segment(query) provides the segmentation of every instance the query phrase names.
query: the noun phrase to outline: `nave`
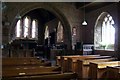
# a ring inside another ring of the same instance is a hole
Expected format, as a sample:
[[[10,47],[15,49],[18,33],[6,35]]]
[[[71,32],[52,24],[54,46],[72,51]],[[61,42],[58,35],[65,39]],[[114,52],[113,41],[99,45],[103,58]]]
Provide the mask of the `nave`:
[[[36,57],[18,58],[3,58],[2,61],[2,80],[49,80],[47,79],[52,80],[104,80],[102,79],[108,80],[114,78],[115,80],[119,80],[120,78],[120,69],[119,64],[120,66],[120,61],[118,61],[114,58],[110,56],[91,55],[90,55],[71,55],[67,56],[57,56],[56,59],[56,64],[54,65],[50,65],[53,64],[49,61],[46,61]]]
[[[86,2],[1,2],[2,6],[2,27],[0,33],[2,40],[0,44],[1,57],[0,59],[2,68],[1,72],[2,80],[112,80],[110,79],[116,80],[120,80],[120,21],[120,1],[115,0],[115,2],[94,2],[96,1]]]

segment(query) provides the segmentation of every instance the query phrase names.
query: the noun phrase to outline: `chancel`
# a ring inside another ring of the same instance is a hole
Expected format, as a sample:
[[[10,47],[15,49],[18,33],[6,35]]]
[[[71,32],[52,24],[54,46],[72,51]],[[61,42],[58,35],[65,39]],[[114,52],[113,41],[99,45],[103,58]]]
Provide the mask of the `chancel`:
[[[2,2],[2,34],[1,32],[2,38],[2,43],[0,46],[2,50],[2,57],[0,61],[2,62],[2,71],[0,74],[2,74],[2,80],[67,80],[81,80],[86,79],[84,80],[112,79],[119,80],[120,78],[120,30],[120,1],[112,2],[98,2],[94,1],[89,2],[83,1],[85,2]]]

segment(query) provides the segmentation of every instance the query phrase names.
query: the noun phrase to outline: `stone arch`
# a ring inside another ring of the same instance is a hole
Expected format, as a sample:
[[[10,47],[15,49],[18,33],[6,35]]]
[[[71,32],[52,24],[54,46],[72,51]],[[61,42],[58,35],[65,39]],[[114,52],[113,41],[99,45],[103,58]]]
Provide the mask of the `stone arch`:
[[[64,38],[66,38],[65,43],[66,43],[68,47],[66,48],[71,49],[72,40],[71,39],[71,30],[70,25],[68,21],[63,12],[62,12],[57,8],[48,3],[44,4],[46,3],[39,3],[41,4],[37,3],[34,5],[26,6],[22,7],[24,8],[20,10],[20,15],[23,16],[30,11],[35,9],[40,8],[47,10],[54,14],[61,22],[63,26],[64,32],[64,36],[65,34]],[[13,30],[15,26],[15,24],[17,21],[17,19],[14,19],[12,24],[11,27],[10,31],[11,37],[12,39],[13,34]]]

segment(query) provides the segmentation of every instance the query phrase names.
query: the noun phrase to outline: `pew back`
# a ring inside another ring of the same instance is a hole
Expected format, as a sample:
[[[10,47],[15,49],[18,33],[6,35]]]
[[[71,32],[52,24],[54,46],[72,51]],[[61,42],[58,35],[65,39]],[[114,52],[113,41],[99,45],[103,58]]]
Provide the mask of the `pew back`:
[[[36,75],[40,74],[38,75],[43,74],[51,74],[60,73],[61,72],[60,67],[51,67],[37,66],[38,67],[32,66],[33,67],[28,66],[30,67],[18,67],[14,68],[16,67],[12,68],[13,67],[7,68],[3,68],[2,71],[2,77],[10,77],[21,76],[25,75],[23,76],[28,75]]]
[[[51,65],[49,61],[48,63],[47,61],[43,64],[43,61],[39,59],[38,59],[35,57],[26,57],[28,58],[24,57],[20,57],[22,58],[2,58],[2,64],[3,68],[5,66],[16,66],[25,65],[23,66],[27,65],[45,65],[43,66],[47,65]]]
[[[79,60],[88,60],[99,59],[110,58],[112,56],[107,56],[93,55],[88,55],[84,56],[73,56],[75,57],[69,56],[65,56],[61,57],[61,63],[62,71],[64,72],[68,72],[72,70],[72,67],[74,67],[76,64],[78,59]],[[73,66],[71,66],[72,64]]]
[[[101,55],[70,55],[68,56],[56,56],[56,60],[57,58],[56,62],[58,66],[59,66],[63,65],[60,63],[62,63],[62,59],[68,60],[66,59],[68,58],[77,58],[81,56],[89,57],[87,56],[91,57],[90,56],[92,57],[99,56]]]
[[[30,76],[18,77],[6,78],[1,79],[3,80],[66,80],[77,79],[77,74],[75,73],[62,73],[58,74],[54,74],[42,75]]]

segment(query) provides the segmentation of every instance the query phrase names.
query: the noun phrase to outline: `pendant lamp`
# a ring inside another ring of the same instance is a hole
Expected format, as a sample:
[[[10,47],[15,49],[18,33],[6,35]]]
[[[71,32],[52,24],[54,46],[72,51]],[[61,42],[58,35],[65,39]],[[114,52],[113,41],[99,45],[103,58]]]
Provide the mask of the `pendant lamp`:
[[[87,24],[86,20],[85,19],[85,0],[84,2],[84,8],[83,6],[84,10],[84,21],[82,23],[83,26],[86,26]]]

